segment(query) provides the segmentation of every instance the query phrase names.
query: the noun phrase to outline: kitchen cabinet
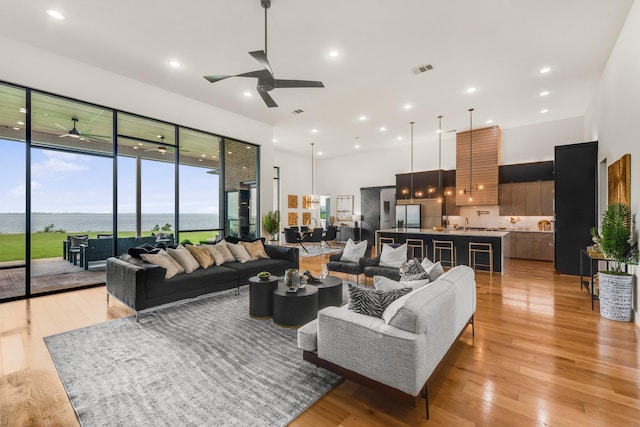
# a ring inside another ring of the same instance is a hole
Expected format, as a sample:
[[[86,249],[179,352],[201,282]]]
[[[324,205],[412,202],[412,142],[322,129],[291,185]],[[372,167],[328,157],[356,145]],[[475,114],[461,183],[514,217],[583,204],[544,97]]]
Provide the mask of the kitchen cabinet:
[[[553,209],[554,185],[554,181],[537,181],[533,182],[504,183],[499,185],[499,214],[502,216],[551,216],[554,214]]]
[[[456,200],[455,187],[445,187],[445,210],[444,215],[449,216],[456,216],[460,215],[460,207],[456,205]]]
[[[553,233],[527,232],[521,231],[523,232],[510,232],[511,238],[511,257],[515,258],[548,261],[552,261],[554,249],[553,246]]]

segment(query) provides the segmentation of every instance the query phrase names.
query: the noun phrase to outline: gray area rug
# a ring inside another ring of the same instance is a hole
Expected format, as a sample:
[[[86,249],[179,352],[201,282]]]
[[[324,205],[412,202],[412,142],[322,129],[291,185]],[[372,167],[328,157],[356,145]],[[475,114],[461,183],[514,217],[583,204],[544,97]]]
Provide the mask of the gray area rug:
[[[286,425],[340,381],[339,376],[303,361],[301,352],[296,345],[296,330],[277,327],[271,320],[256,320],[249,317],[248,287],[243,287],[239,296],[229,291],[141,315],[138,323],[130,317],[47,337],[45,341],[80,422],[84,426],[166,426],[187,425],[227,426],[277,426]]]

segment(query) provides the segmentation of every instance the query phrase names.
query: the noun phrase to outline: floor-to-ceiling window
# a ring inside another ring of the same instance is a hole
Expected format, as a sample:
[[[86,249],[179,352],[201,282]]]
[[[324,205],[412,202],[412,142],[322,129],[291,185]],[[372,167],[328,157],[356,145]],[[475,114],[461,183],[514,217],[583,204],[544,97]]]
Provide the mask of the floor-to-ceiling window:
[[[112,234],[112,114],[109,110],[55,96],[34,92],[31,97],[30,180],[30,246],[31,250],[30,289],[33,294],[65,288],[90,285],[104,282],[104,271],[96,272],[83,262],[89,240]]]
[[[227,138],[224,145],[225,151],[225,191],[227,231],[230,235],[253,238],[258,237],[259,225],[257,221],[258,209],[257,185],[258,155],[256,146]]]
[[[26,98],[26,90],[5,85],[0,85],[0,115],[3,119],[0,128],[0,186],[0,247],[0,299],[25,296],[26,244],[26,151],[26,125],[27,121]]]
[[[185,128],[180,128],[179,134],[179,233],[181,241],[187,240],[196,243],[207,239],[214,238],[221,232],[220,215],[220,156],[221,138],[213,135]]]
[[[104,283],[107,256],[123,254],[129,247],[143,243],[166,244],[187,239],[195,243],[214,237],[219,233],[248,236],[258,236],[258,146],[161,121],[5,83],[0,83],[0,268],[0,300]]]

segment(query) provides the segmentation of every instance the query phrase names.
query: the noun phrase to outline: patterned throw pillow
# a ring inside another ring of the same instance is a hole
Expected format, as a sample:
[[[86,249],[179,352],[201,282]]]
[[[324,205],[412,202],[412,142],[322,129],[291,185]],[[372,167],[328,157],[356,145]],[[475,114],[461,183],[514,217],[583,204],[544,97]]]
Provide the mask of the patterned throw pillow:
[[[418,280],[422,280],[426,278],[429,278],[429,274],[425,270],[421,264],[420,261],[414,258],[407,261],[401,268],[401,275],[400,282],[406,282]]]
[[[264,248],[264,244],[260,239],[255,241],[251,242],[242,241],[240,242],[245,248],[249,254],[252,260],[270,258],[266,252]]]
[[[362,288],[349,283],[349,298],[348,309],[358,313],[375,317],[381,318],[383,313],[387,306],[397,299],[413,290],[410,288],[404,288],[385,291],[379,290]]]
[[[203,269],[206,269],[210,267],[214,264],[214,260],[212,256],[207,249],[203,246],[197,246],[188,244],[184,245],[191,254],[198,262]]]

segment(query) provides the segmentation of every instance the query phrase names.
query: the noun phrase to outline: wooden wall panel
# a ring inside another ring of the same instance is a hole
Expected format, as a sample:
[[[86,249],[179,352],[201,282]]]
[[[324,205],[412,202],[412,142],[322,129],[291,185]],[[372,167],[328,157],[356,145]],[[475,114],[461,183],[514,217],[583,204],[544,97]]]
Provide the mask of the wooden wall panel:
[[[630,154],[626,154],[608,167],[608,203],[611,204],[618,202],[623,203],[630,206],[630,198],[631,158]]]
[[[501,132],[498,126],[472,130],[472,147],[470,143],[470,131],[457,132],[456,169],[456,204],[460,206],[483,205],[498,205],[498,184],[499,180],[498,167],[500,163],[500,152]],[[469,200],[469,194],[460,194],[464,189],[468,189],[472,186],[482,186],[482,189],[472,191],[472,201]],[[469,161],[472,148],[472,162]]]

